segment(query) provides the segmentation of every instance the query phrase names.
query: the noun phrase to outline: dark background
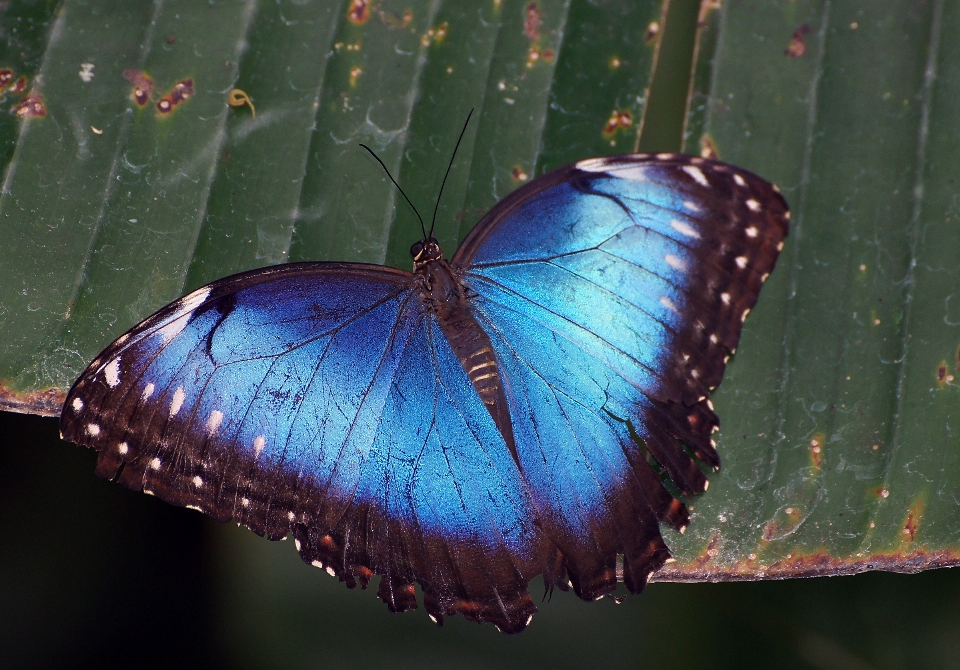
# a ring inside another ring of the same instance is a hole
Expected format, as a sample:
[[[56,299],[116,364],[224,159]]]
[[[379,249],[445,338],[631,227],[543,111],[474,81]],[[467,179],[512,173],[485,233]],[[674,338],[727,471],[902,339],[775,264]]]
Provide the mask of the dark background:
[[[960,571],[946,569],[914,575],[871,573],[850,577],[730,584],[652,584],[645,594],[617,606],[609,600],[585,604],[564,593],[540,605],[541,612],[525,633],[512,638],[454,617],[438,630],[421,611],[392,616],[371,592],[352,592],[318,570],[301,563],[290,543],[270,543],[237,526],[221,525],[196,512],[174,507],[95,477],[95,452],[59,440],[56,420],[0,412],[0,650],[0,667],[129,667],[477,667],[775,668],[960,668]],[[274,611],[276,589],[292,589],[286,611]],[[250,560],[249,548],[269,561],[263,570]]]

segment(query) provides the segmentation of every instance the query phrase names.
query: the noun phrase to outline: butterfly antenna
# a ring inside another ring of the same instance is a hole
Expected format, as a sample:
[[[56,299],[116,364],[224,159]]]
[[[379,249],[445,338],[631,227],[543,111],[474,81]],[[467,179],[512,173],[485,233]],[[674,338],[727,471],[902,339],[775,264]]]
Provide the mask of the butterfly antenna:
[[[392,176],[385,164],[383,162],[367,145],[360,143],[360,146],[369,152],[377,161],[379,163],[390,179],[413,210],[420,221],[421,228],[425,240],[427,237],[424,222],[418,211],[411,201],[397,182]]]
[[[453,164],[457,152],[469,123],[471,117],[475,109],[471,109],[467,117],[451,158],[437,197],[431,225],[429,237],[432,237],[439,205],[445,183]]]

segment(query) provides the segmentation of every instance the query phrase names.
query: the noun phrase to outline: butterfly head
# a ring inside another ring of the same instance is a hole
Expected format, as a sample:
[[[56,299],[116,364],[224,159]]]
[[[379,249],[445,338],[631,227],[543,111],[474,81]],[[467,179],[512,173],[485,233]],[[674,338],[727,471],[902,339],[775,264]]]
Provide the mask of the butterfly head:
[[[416,271],[428,263],[442,259],[442,252],[438,242],[435,238],[429,237],[424,240],[419,241],[412,245],[410,252],[414,262],[414,271]]]

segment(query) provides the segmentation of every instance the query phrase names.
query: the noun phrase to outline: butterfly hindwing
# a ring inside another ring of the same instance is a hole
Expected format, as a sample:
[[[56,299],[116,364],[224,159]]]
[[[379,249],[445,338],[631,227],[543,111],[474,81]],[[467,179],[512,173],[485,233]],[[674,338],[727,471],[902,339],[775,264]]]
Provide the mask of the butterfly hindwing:
[[[669,556],[658,529],[661,520],[683,530],[687,511],[666,492],[651,463],[661,466],[684,494],[701,493],[708,482],[687,449],[708,466],[720,466],[710,435],[719,423],[707,395],[720,381],[726,361],[738,343],[742,322],[771,271],[787,231],[788,209],[775,187],[749,173],[715,161],[671,154],[596,158],[552,172],[507,196],[476,226],[453,259],[476,295],[475,307],[491,336],[506,377],[520,462],[549,536],[561,549],[577,593],[588,600],[613,590],[619,577],[635,593]],[[623,561],[623,574],[615,575],[612,566]]]

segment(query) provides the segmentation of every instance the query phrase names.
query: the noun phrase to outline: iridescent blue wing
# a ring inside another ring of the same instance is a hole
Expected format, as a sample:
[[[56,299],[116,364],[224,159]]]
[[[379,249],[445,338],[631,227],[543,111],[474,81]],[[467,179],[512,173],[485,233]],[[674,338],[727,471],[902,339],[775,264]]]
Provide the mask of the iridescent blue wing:
[[[536,558],[544,554],[525,485],[507,448],[432,314],[425,312],[413,274],[373,266],[313,263],[275,267],[221,279],[171,304],[118,339],[89,366],[70,391],[61,420],[62,437],[98,450],[97,473],[175,504],[197,508],[221,520],[233,519],[276,541],[293,532],[302,558],[353,584],[365,586],[373,574],[382,575],[379,594],[394,612],[415,608],[414,583],[422,584],[427,611],[436,619],[455,612],[517,632],[536,611],[525,586],[542,569]]]
[[[498,204],[473,230],[452,260],[475,293],[474,312],[491,338],[503,375],[521,468],[543,529],[559,551],[553,581],[566,572],[579,596],[589,600],[611,592],[620,580],[635,593],[670,556],[658,530],[661,520],[683,530],[688,518],[686,508],[669,494],[659,478],[663,471],[683,494],[702,493],[708,483],[691,454],[709,467],[720,467],[710,435],[719,425],[708,396],[721,379],[726,361],[738,344],[742,323],[774,265],[788,228],[789,210],[775,186],[747,172],[719,162],[674,154],[595,158],[552,172],[520,188]]]

